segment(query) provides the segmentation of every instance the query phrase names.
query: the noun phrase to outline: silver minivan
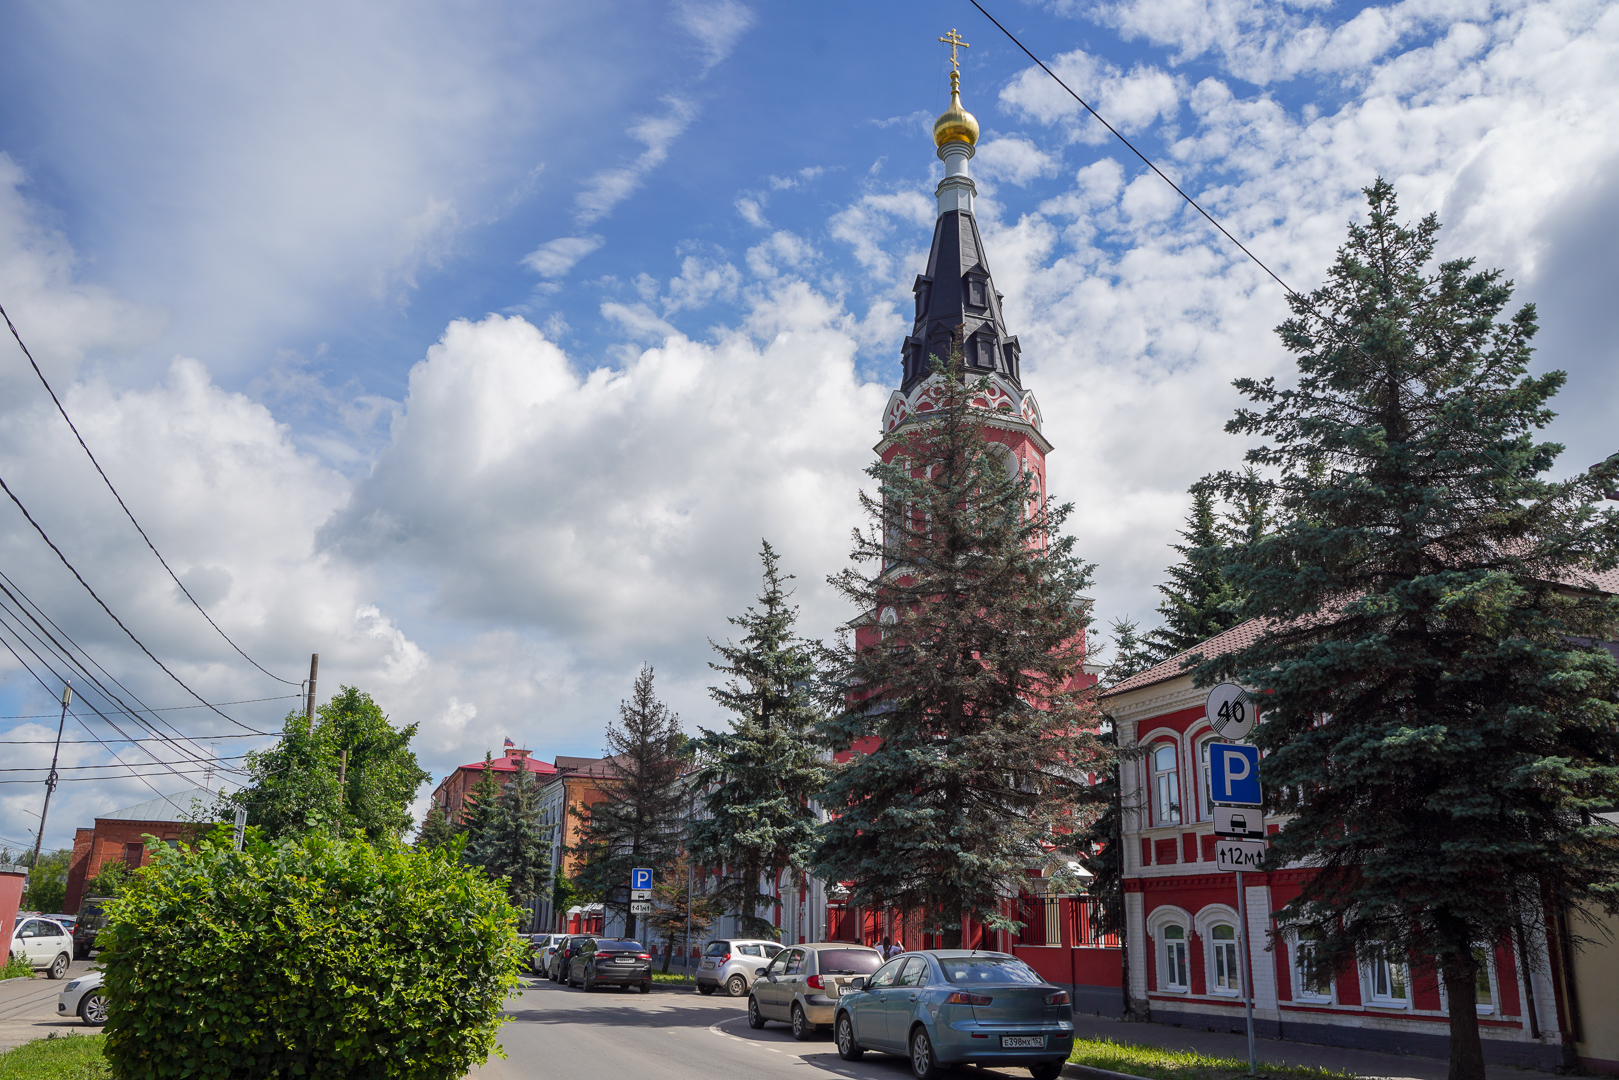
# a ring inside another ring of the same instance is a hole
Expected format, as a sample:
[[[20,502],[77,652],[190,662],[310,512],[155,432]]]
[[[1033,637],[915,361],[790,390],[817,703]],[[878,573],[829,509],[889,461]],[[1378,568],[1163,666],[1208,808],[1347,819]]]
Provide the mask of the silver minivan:
[[[759,939],[721,939],[710,942],[705,948],[695,978],[699,993],[711,994],[723,986],[729,996],[740,997],[747,995],[759,971],[782,950],[782,946],[775,942]]]

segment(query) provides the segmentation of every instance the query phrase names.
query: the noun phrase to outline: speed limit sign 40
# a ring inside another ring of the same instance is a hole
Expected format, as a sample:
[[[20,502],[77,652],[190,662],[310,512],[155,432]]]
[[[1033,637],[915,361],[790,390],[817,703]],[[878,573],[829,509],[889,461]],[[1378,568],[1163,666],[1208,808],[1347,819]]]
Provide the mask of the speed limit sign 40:
[[[1257,721],[1257,707],[1253,696],[1245,689],[1235,683],[1222,683],[1212,689],[1206,702],[1206,717],[1216,733],[1222,737],[1234,741],[1241,741],[1252,731]]]

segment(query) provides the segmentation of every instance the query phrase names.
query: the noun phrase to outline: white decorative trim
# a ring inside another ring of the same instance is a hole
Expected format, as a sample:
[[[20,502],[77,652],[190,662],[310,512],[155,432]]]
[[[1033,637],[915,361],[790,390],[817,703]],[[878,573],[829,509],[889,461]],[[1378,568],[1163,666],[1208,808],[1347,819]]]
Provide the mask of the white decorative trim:
[[[1032,391],[1018,390],[1001,372],[987,374],[989,388],[980,407],[990,411],[983,419],[986,426],[1028,435],[1042,453],[1048,453],[1055,447],[1041,434],[1042,414]],[[943,389],[939,375],[930,375],[906,394],[894,390],[885,408],[882,421],[883,438],[874,449],[880,454],[893,444],[900,429],[910,423],[929,420]]]

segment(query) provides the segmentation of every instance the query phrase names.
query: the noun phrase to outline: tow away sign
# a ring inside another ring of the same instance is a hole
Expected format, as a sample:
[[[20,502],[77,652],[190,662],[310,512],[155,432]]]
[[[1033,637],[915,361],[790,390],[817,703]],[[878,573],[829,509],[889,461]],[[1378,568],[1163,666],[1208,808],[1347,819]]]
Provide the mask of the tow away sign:
[[[1257,871],[1261,869],[1267,847],[1266,841],[1219,839],[1215,845],[1216,868],[1221,871]]]

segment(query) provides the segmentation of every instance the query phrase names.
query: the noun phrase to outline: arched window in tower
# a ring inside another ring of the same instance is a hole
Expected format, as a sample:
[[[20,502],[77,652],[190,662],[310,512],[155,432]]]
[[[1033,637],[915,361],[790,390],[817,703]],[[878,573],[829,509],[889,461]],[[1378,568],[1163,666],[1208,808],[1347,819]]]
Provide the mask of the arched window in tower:
[[[967,303],[971,306],[979,308],[985,307],[987,303],[986,294],[986,284],[983,278],[971,274],[966,280],[966,289]]]
[[[886,640],[898,622],[897,611],[893,606],[883,608],[879,617],[880,636]]]

